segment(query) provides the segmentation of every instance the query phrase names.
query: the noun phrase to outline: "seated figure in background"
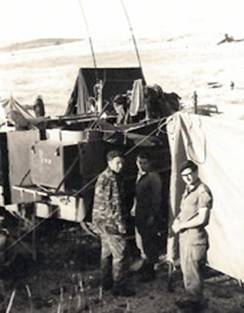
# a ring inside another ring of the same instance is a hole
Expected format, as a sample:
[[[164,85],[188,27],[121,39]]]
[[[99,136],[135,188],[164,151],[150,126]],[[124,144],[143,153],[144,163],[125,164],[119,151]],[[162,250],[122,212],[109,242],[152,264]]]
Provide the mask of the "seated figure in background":
[[[116,95],[113,100],[113,106],[117,114],[117,124],[127,124],[129,119],[129,115],[130,99],[128,95],[129,94],[118,94],[120,95]]]

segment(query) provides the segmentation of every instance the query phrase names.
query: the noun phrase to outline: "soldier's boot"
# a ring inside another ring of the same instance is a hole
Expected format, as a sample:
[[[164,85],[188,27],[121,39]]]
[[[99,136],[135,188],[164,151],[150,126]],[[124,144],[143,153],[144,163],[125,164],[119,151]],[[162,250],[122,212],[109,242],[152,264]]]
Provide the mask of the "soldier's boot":
[[[208,299],[203,299],[196,301],[189,299],[180,299],[176,301],[176,306],[182,310],[186,310],[189,312],[195,313],[196,312],[201,312],[208,308]]]

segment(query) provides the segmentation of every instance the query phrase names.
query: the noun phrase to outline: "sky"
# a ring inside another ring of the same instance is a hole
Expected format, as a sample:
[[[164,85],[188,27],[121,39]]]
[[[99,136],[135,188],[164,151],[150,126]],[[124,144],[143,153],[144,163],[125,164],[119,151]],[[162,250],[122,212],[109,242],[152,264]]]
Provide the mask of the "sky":
[[[90,35],[95,39],[102,40],[109,38],[113,38],[122,39],[131,37],[128,25],[121,2],[122,0],[0,0],[0,44],[42,38],[84,38],[88,36],[86,27],[82,13],[81,6],[83,7],[88,25]],[[244,0],[127,0],[123,0],[126,6],[135,35],[139,37],[149,37],[176,36],[188,33],[197,32],[201,32],[228,33],[237,37],[244,36],[243,18]]]

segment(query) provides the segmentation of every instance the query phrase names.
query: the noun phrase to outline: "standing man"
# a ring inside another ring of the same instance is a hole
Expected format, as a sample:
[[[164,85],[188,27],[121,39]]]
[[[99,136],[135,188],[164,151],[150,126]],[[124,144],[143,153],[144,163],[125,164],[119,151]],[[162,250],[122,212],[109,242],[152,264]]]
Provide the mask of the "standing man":
[[[131,296],[135,293],[127,287],[127,258],[126,253],[127,247],[126,240],[125,207],[122,182],[120,174],[124,161],[119,151],[110,151],[107,155],[107,161],[108,165],[106,169],[100,174],[96,183],[95,189],[93,213],[93,224],[97,229],[101,239],[101,259],[102,281],[102,285],[105,291],[113,288],[113,295],[118,296]]]
[[[41,95],[38,95],[34,103],[33,108],[35,115],[35,117],[44,117],[45,115],[45,105],[43,99]]]
[[[179,233],[180,239],[180,259],[183,276],[185,290],[188,296],[186,300],[177,302],[177,305],[182,308],[192,308],[193,312],[197,312],[206,307],[207,303],[203,301],[203,271],[206,261],[208,245],[208,238],[205,226],[209,224],[210,209],[211,211],[213,201],[211,191],[198,177],[198,168],[196,164],[189,160],[182,164],[181,171],[181,176],[186,185],[182,198],[180,206],[180,212],[173,223],[172,228],[175,233]]]
[[[143,262],[141,271],[142,275],[141,280],[147,282],[155,279],[154,264],[158,261],[159,252],[157,230],[158,232],[158,222],[160,219],[160,212],[162,197],[162,187],[161,180],[158,173],[154,172],[152,168],[151,160],[148,154],[144,153],[140,153],[137,157],[136,163],[138,168],[138,174],[136,184],[134,207],[133,208],[131,214],[135,216],[135,230],[137,247],[139,248]]]

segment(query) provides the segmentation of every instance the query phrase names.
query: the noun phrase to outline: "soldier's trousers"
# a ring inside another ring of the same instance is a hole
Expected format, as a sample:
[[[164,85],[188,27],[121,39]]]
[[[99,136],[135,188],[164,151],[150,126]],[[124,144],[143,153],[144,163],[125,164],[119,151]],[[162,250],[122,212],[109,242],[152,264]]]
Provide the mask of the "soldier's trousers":
[[[203,294],[203,272],[205,267],[206,259],[207,248],[207,244],[203,243],[193,243],[189,237],[186,230],[186,232],[180,235],[180,260],[185,290],[187,294],[192,301],[201,301]]]
[[[101,236],[101,260],[102,280],[103,284],[107,285],[113,282],[118,285],[125,283],[126,278],[127,274],[128,265],[127,260],[127,248],[126,239],[119,235],[115,235],[104,233]]]
[[[146,259],[149,263],[153,264],[157,262],[158,258],[158,247],[157,243],[158,239],[156,232],[156,228],[155,230],[154,227],[148,227],[145,225],[139,225],[135,227],[135,231],[136,241],[137,246],[141,252],[141,254],[142,258]]]

